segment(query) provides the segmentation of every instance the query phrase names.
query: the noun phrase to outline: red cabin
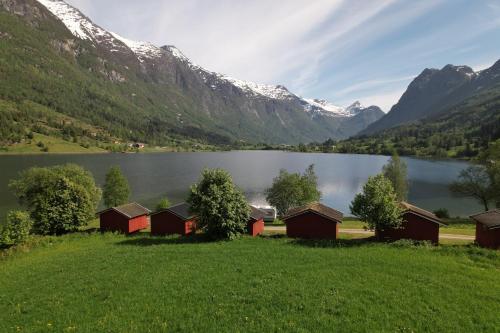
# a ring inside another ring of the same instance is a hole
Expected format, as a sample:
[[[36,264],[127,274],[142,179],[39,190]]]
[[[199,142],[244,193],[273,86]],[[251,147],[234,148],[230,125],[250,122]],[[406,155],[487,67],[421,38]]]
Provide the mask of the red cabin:
[[[151,214],[151,234],[159,236],[164,235],[171,235],[175,234],[184,235],[188,235],[193,234],[196,230],[196,216],[190,212],[190,205],[187,203],[180,203],[182,204],[175,205],[167,209]]]
[[[109,208],[103,211],[99,212],[100,226],[101,231],[118,231],[126,234],[130,234],[146,228],[149,226],[148,215],[150,214],[150,210],[137,203],[129,203],[121,206]]]
[[[247,225],[248,233],[254,237],[258,235],[263,233],[264,229],[264,217],[266,213],[253,206],[250,206],[251,210],[251,212],[249,220]]]
[[[375,233],[376,237],[381,240],[393,240],[408,239],[420,241],[429,241],[436,245],[439,241],[439,227],[446,224],[435,215],[430,212],[402,201],[401,205],[404,210],[403,217],[403,222],[400,228],[388,228],[384,230],[376,230]]]
[[[476,223],[476,242],[479,246],[496,249],[500,249],[500,209],[495,209],[482,213],[470,216]]]
[[[340,223],[342,223],[343,214],[336,210],[320,203],[315,203],[290,210],[284,218],[286,226],[287,237],[315,239],[330,239],[335,240],[338,236],[338,227]]]

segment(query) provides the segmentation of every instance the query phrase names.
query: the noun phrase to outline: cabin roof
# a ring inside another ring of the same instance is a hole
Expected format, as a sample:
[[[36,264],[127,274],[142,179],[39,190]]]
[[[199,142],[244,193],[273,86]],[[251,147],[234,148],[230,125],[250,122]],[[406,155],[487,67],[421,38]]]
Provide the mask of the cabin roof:
[[[343,214],[341,212],[318,202],[316,202],[300,207],[294,208],[289,211],[284,218],[285,221],[294,217],[308,212],[312,212],[339,223],[342,223]]]
[[[416,206],[413,205],[406,202],[401,202],[401,206],[405,211],[405,213],[410,212],[426,219],[432,222],[442,225],[447,225],[447,223],[446,223],[439,218],[434,214],[433,213]]]
[[[191,212],[191,206],[188,202],[184,202],[172,206],[168,208],[157,213],[168,211],[172,213],[185,221],[191,219],[195,217],[195,214]]]
[[[100,214],[112,210],[117,212],[125,216],[130,219],[133,218],[145,215],[147,215],[152,212],[151,211],[145,207],[135,202],[131,202],[133,203],[129,203],[122,205],[118,206],[109,208],[102,211],[97,214]]]
[[[470,216],[473,220],[482,224],[488,228],[486,229],[493,229],[500,228],[500,209],[496,209],[477,214]]]
[[[250,214],[250,218],[256,221],[257,221],[264,218],[266,216],[266,212],[251,205],[250,206],[251,211]]]

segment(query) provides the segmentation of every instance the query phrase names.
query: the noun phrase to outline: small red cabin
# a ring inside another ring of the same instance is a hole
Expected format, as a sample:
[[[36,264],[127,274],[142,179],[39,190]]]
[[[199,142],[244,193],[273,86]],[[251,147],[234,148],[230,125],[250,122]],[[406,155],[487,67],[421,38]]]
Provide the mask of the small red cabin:
[[[284,221],[286,225],[286,232],[288,237],[318,239],[330,239],[335,240],[338,236],[338,227],[340,223],[342,223],[343,214],[335,209],[326,206],[320,203],[315,203],[290,210],[284,218]]]
[[[393,240],[408,239],[420,241],[429,241],[436,245],[439,241],[439,227],[446,224],[435,215],[430,212],[402,201],[401,205],[404,210],[403,217],[403,222],[400,228],[390,228],[383,230],[375,230],[376,237],[381,240]]]
[[[148,220],[149,210],[137,203],[130,203],[123,205],[107,209],[98,213],[100,221],[100,227],[101,231],[116,231],[128,234],[136,232],[140,230],[145,229],[149,226]]]
[[[180,203],[169,208],[152,214],[151,217],[151,234],[159,236],[164,235],[171,235],[175,234],[184,235],[188,235],[193,234],[196,230],[196,216],[191,213],[189,203]]]
[[[264,231],[264,216],[267,214],[254,206],[250,206],[251,210],[251,212],[249,220],[247,225],[248,233],[254,237],[260,234]]]
[[[482,213],[470,216],[476,223],[476,243],[481,246],[496,249],[500,249],[500,209],[495,209]]]

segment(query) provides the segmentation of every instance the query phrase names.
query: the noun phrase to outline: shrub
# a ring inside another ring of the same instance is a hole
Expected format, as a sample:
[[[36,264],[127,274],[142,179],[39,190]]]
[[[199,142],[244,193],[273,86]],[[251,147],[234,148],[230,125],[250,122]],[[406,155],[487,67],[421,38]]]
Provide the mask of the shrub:
[[[160,211],[169,208],[171,205],[170,201],[166,197],[161,199],[160,200],[156,206],[156,211]]]
[[[198,225],[206,231],[208,237],[215,239],[233,239],[245,232],[250,213],[250,209],[242,192],[235,187],[230,175],[227,171],[220,169],[205,169],[199,182],[191,187],[190,193],[188,199],[192,209],[198,216]]]
[[[435,210],[433,213],[439,218],[449,219],[450,218],[449,211],[445,208],[442,208]]]
[[[32,225],[32,221],[28,212],[22,211],[12,211],[8,213],[5,225],[0,229],[0,247],[7,247],[19,244],[23,242],[28,238],[31,231]]]
[[[389,228],[398,228],[402,223],[402,215],[403,211],[397,199],[397,196],[390,181],[381,174],[369,178],[363,189],[362,193],[356,195],[350,206],[351,212],[363,221],[367,223],[369,229],[382,230]]]
[[[318,189],[317,181],[317,177],[314,171],[314,165],[310,165],[302,175],[298,173],[288,173],[286,170],[282,169],[278,177],[274,178],[272,186],[266,190],[266,199],[270,205],[276,207],[279,216],[284,216],[289,209],[307,204],[312,202],[319,201],[321,197],[321,193]]]
[[[96,185],[92,174],[77,165],[68,164],[66,165],[43,168],[35,167],[21,172],[19,179],[13,180],[9,185],[21,204],[27,207],[33,221],[33,229],[34,233],[45,235],[52,234],[59,234],[76,231],[94,218],[94,214],[102,192]]]

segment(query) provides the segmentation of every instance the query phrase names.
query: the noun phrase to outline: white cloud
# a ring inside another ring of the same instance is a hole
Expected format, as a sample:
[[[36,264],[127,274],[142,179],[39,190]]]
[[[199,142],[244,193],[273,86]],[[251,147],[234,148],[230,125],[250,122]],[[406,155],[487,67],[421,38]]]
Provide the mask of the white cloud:
[[[378,94],[369,95],[361,96],[359,99],[362,104],[367,105],[376,105],[380,107],[384,112],[390,111],[391,107],[398,102],[400,98],[405,91],[407,87],[395,89],[391,91],[382,92]]]
[[[398,77],[394,78],[390,78],[374,80],[363,81],[347,87],[341,90],[336,91],[335,94],[337,97],[341,97],[345,95],[350,94],[357,92],[383,87],[389,84],[394,83],[408,82],[416,76],[412,75],[410,76]]]

